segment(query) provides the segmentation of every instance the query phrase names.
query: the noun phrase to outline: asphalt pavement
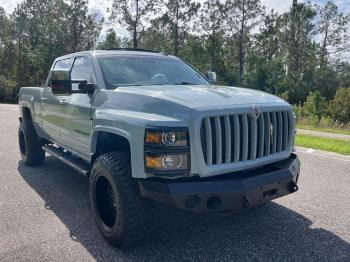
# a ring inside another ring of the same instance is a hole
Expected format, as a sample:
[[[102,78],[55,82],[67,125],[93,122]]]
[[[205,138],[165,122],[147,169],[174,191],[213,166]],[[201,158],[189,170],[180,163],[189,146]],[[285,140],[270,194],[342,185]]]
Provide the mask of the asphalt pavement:
[[[261,207],[243,211],[240,215],[218,216],[188,213],[165,207],[158,208],[153,234],[137,246],[126,250],[118,250],[106,244],[95,226],[90,207],[88,193],[88,180],[52,157],[47,157],[42,167],[25,167],[20,159],[17,138],[18,116],[17,105],[0,105],[0,261],[228,261],[350,261],[350,158],[318,151],[297,148],[302,165],[298,192],[280,199]]]

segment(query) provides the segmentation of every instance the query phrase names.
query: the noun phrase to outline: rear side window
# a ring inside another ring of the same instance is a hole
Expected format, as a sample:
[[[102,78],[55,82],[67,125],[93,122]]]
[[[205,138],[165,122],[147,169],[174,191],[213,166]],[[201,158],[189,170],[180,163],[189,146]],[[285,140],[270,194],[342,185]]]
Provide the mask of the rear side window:
[[[72,59],[70,58],[66,59],[65,59],[57,61],[54,66],[54,69],[70,69],[72,65]]]

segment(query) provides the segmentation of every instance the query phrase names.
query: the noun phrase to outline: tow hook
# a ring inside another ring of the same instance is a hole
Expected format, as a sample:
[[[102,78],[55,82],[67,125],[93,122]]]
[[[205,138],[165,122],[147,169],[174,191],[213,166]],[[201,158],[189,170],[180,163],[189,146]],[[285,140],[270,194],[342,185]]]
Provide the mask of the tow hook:
[[[288,189],[290,193],[294,193],[294,192],[298,191],[299,188],[298,187],[296,183],[294,182],[290,182],[288,188]]]

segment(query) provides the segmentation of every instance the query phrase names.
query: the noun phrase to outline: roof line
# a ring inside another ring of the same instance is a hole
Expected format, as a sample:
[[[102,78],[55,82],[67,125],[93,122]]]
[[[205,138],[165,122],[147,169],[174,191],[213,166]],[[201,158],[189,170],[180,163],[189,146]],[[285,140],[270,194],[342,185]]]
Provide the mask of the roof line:
[[[107,49],[99,49],[102,50],[110,50],[119,51],[117,50],[122,51],[136,51],[145,52],[156,53],[160,53],[158,52],[146,49],[132,48],[109,48]]]

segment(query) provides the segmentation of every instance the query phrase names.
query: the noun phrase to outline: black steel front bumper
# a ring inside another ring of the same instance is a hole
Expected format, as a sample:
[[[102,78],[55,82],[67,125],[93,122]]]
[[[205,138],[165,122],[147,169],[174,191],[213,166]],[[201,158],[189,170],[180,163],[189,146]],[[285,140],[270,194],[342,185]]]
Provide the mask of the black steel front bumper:
[[[147,198],[186,210],[200,212],[221,212],[234,211],[238,212],[245,207],[253,207],[270,200],[290,194],[298,190],[297,183],[300,171],[300,162],[296,155],[292,154],[289,159],[266,166],[262,168],[249,171],[239,172],[208,178],[197,179],[190,181],[162,181],[140,180],[139,185],[141,195]]]

